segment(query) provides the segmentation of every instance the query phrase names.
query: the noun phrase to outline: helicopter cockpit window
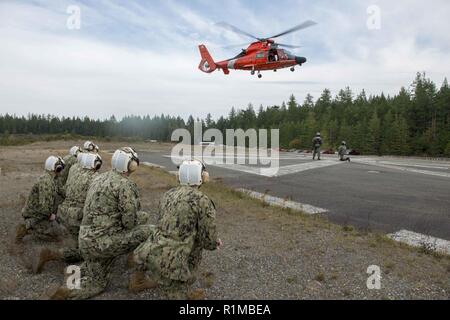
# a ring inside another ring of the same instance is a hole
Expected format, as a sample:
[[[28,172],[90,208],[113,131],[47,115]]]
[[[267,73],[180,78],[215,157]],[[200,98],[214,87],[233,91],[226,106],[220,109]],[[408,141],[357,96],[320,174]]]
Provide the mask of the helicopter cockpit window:
[[[256,55],[256,57],[257,59],[264,58],[265,55],[264,52],[258,52]]]
[[[268,61],[270,62],[274,62],[279,60],[278,53],[276,49],[271,49],[269,52]]]
[[[279,49],[277,50],[278,56],[278,60],[285,60],[289,59],[289,55],[293,56],[290,53],[285,50],[281,49]]]
[[[284,53],[287,58],[287,59],[292,60],[296,59],[295,58],[295,57],[290,51],[286,50],[284,50]]]

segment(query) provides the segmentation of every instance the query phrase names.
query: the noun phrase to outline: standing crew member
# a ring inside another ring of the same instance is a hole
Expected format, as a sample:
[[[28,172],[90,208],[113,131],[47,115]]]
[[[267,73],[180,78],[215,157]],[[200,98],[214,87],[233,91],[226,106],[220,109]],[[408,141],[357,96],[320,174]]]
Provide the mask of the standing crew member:
[[[322,160],[320,158],[320,148],[322,144],[322,140],[320,132],[317,132],[316,136],[314,137],[312,141],[313,149],[313,159],[314,161],[317,153],[318,156],[318,160]]]

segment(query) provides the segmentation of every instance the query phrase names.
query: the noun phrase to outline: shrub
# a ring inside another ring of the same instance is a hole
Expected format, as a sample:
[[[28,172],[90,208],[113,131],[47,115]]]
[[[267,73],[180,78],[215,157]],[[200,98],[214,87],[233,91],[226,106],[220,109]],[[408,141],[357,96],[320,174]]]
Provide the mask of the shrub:
[[[301,147],[301,143],[300,139],[297,138],[293,140],[289,143],[289,148],[292,149],[300,149]]]
[[[450,142],[449,142],[446,147],[444,152],[445,156],[450,156]]]

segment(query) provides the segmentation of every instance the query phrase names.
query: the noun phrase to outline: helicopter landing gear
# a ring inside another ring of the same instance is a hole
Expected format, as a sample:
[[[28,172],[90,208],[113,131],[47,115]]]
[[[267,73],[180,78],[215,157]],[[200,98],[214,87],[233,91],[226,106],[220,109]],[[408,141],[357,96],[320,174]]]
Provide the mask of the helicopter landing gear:
[[[290,69],[291,72],[294,72],[295,70],[294,66],[293,68],[292,66]]]
[[[277,69],[272,70],[275,72],[277,72]]]
[[[262,78],[262,74],[258,72],[258,78]]]
[[[251,70],[251,75],[254,75],[255,74],[255,70]]]

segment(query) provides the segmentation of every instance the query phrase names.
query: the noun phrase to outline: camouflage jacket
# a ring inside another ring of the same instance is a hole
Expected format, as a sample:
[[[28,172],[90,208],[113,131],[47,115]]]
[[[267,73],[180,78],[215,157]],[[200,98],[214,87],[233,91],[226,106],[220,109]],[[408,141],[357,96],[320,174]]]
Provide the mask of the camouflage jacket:
[[[162,276],[173,280],[186,281],[192,277],[191,272],[196,262],[200,260],[202,249],[212,250],[216,249],[217,234],[215,221],[216,211],[214,203],[205,195],[197,189],[186,186],[180,186],[167,191],[161,199],[159,208],[160,214],[157,231],[145,242],[135,250],[135,255],[138,262],[147,265],[148,269]]]
[[[87,193],[80,230],[79,241],[93,242],[102,237],[116,234],[124,231],[133,229],[138,223],[138,216],[137,214],[141,207],[139,197],[139,193],[136,185],[133,181],[114,170],[100,174],[92,181]]]
[[[62,185],[65,185],[67,181],[70,169],[76,162],[77,164],[77,159],[75,156],[68,154],[70,155],[66,155],[63,159],[65,164],[64,170],[61,173],[59,179]]]
[[[35,222],[32,224],[48,219],[50,215],[56,213],[56,201],[57,187],[56,178],[48,172],[44,172],[33,186],[28,197],[26,204],[22,211],[22,216],[26,219],[31,219]]]
[[[322,144],[322,138],[320,137],[314,137],[312,141],[313,148],[317,148],[321,146]]]
[[[72,227],[74,226],[78,227],[80,224],[83,217],[83,210],[88,189],[92,181],[98,174],[97,172],[93,170],[83,169],[78,166],[73,166],[70,171],[68,177],[65,187],[65,191],[66,197],[63,203],[59,207],[58,214],[58,218],[62,221],[64,225]]]
[[[340,146],[339,146],[338,150],[338,154],[341,155],[345,155],[347,154],[347,150],[346,146],[342,145]]]
[[[70,176],[76,176],[80,175],[83,169],[79,163],[77,162],[75,162],[70,168],[68,171],[67,180],[68,180]],[[63,194],[64,192],[64,198],[65,196],[67,181],[66,181],[64,185],[60,184],[60,189],[61,187]],[[61,181],[63,180],[59,180],[57,181]]]

